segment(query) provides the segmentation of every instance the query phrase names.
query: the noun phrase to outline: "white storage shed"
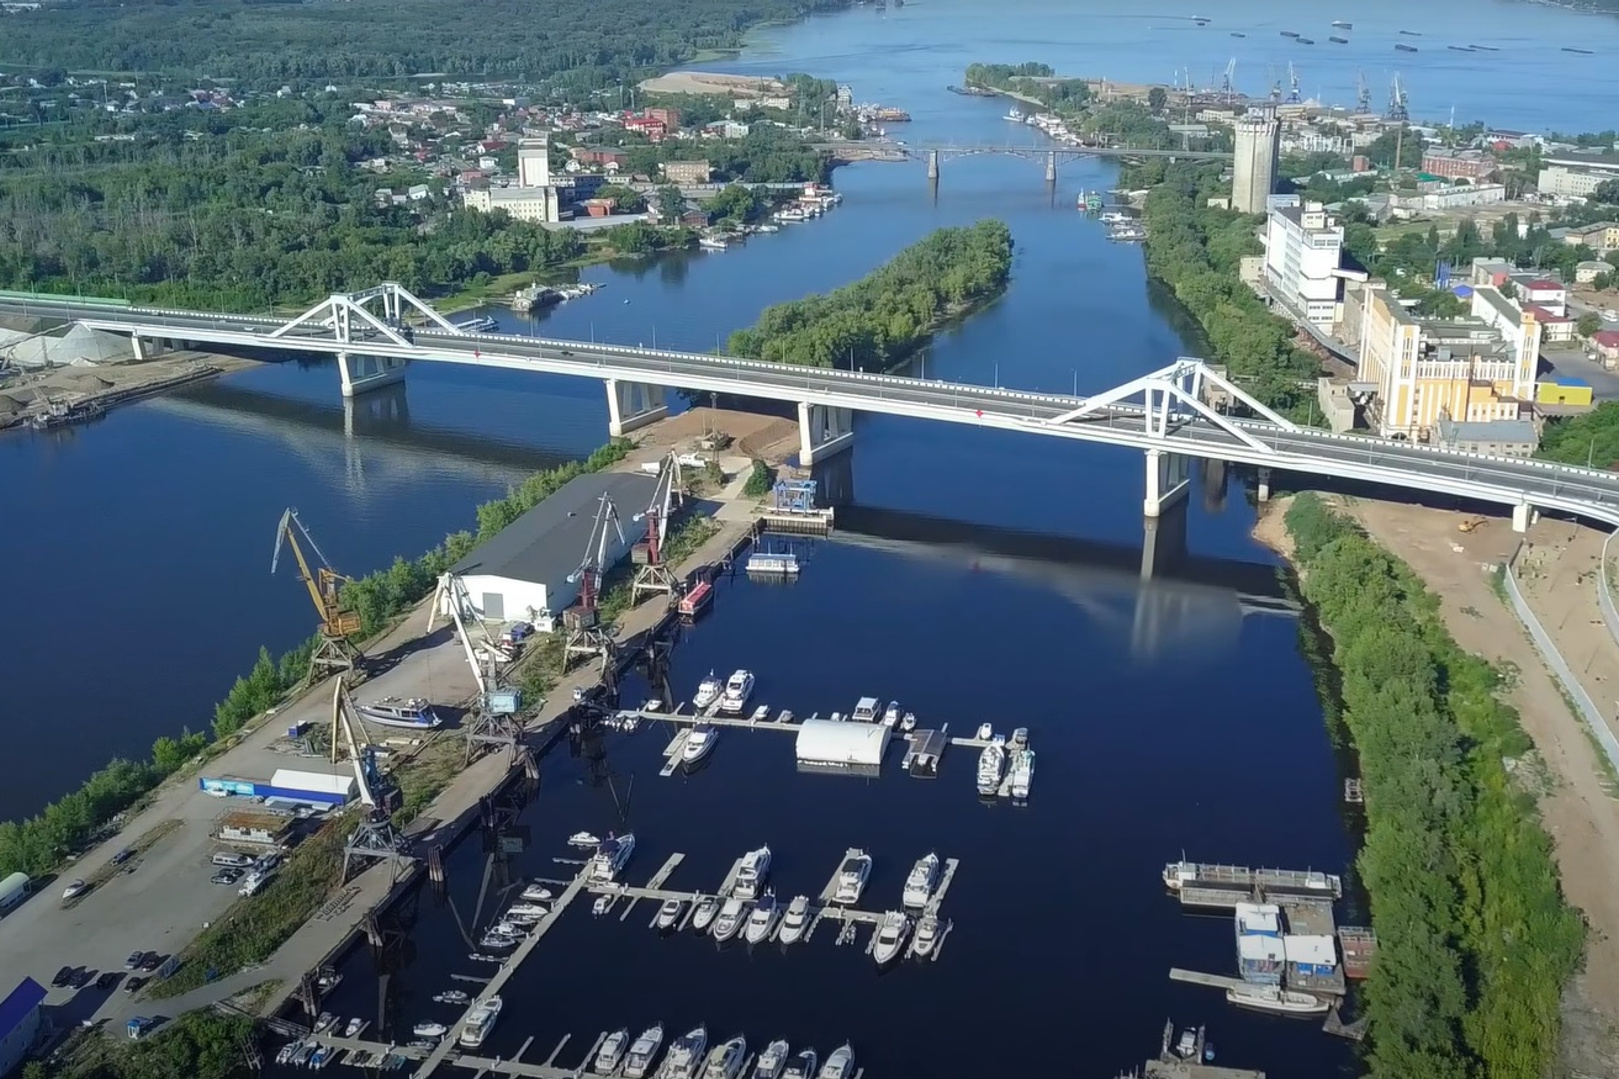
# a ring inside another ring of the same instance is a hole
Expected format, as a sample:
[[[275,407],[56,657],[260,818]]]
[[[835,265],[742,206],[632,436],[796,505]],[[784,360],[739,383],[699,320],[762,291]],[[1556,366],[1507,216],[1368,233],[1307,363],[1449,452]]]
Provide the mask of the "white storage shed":
[[[609,527],[604,571],[619,562],[645,534],[645,524],[633,519],[648,508],[657,479],[638,473],[604,472],[576,477],[454,565],[449,571],[461,578],[472,607],[461,616],[491,621],[519,620],[545,627],[579,597],[579,582],[567,580],[583,563],[603,494],[613,500],[619,523],[617,528]]]
[[[347,803],[356,793],[356,780],[350,772],[321,773],[279,768],[272,776],[268,789],[260,788],[267,801],[275,801],[325,806],[339,806]]]
[[[795,749],[798,762],[812,765],[869,768],[880,767],[892,730],[883,724],[811,719],[803,723],[796,737]]]

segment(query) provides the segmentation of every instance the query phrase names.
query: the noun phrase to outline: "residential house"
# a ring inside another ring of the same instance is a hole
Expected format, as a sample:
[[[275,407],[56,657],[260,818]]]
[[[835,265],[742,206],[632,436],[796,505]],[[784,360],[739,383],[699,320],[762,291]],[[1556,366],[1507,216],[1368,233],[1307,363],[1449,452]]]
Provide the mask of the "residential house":
[[[671,161],[663,163],[663,175],[668,182],[681,185],[709,184],[711,175],[711,166],[707,160],[692,160],[690,161]]]
[[[1600,356],[1606,361],[1607,366],[1612,366],[1619,361],[1619,330],[1601,330],[1592,336],[1591,343]]]
[[[1595,281],[1599,276],[1612,273],[1616,267],[1606,261],[1594,260],[1587,260],[1577,263],[1575,269],[1575,284],[1589,284]]]

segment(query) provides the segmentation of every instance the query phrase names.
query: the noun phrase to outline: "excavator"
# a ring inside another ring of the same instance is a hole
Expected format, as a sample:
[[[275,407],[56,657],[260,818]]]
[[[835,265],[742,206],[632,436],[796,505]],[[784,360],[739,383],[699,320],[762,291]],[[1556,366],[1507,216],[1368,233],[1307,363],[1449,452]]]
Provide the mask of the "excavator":
[[[313,653],[307,678],[313,682],[327,673],[352,671],[362,656],[348,638],[361,629],[361,619],[358,614],[343,609],[340,600],[340,586],[351,579],[334,572],[293,507],[283,512],[278,525],[271,569],[272,576],[277,570],[284,542],[290,547],[298,566],[299,574],[307,589],[319,619],[318,630],[320,640]],[[320,563],[313,571],[299,541],[300,536]]]

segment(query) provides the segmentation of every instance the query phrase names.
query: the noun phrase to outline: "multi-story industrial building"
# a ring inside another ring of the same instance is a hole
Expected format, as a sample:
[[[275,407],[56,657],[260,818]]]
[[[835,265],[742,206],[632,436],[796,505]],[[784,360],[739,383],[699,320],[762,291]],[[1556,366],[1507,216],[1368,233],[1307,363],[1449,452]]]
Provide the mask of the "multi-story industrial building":
[[[1436,177],[1478,179],[1489,175],[1495,171],[1497,164],[1492,156],[1481,151],[1434,148],[1425,151],[1421,160],[1420,171]]]
[[[1336,319],[1341,281],[1339,273],[1344,228],[1317,203],[1302,203],[1297,195],[1270,196],[1265,238],[1265,281],[1272,295],[1298,315],[1319,326],[1330,327]]]

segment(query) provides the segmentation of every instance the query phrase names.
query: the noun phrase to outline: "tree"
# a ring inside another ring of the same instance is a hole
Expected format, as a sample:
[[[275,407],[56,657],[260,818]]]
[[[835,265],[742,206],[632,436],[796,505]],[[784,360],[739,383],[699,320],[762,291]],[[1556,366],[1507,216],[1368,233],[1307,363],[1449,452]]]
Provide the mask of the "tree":
[[[1589,339],[1602,329],[1602,320],[1598,314],[1590,310],[1580,315],[1576,323],[1576,331],[1584,338]]]
[[[1149,90],[1148,99],[1148,105],[1154,114],[1162,114],[1167,106],[1167,93],[1162,86],[1154,86]]]

